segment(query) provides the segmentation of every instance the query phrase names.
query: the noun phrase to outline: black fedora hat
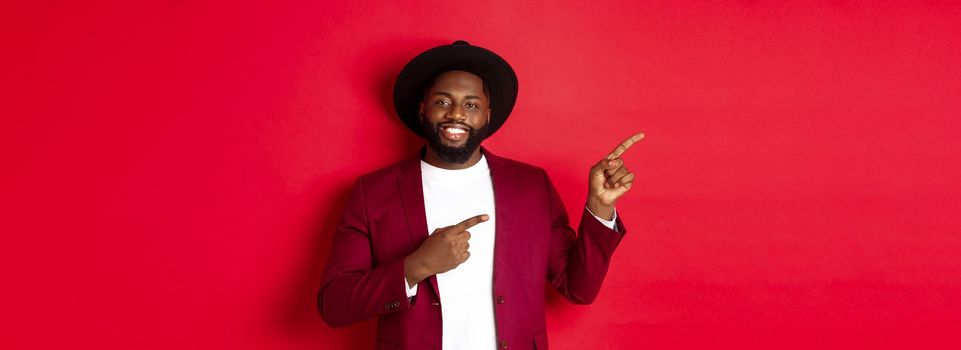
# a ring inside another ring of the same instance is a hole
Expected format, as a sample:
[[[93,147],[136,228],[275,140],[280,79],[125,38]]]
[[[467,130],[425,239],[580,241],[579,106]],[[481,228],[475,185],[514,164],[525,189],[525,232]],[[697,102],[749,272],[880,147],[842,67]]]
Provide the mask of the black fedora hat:
[[[480,77],[488,87],[491,112],[488,135],[492,134],[501,127],[509,115],[516,101],[518,84],[516,75],[510,65],[502,58],[489,50],[458,40],[451,44],[433,48],[412,59],[400,72],[394,86],[394,107],[399,117],[409,129],[419,136],[423,137],[419,115],[419,104],[422,100],[424,92],[439,74],[452,70],[460,70],[472,73]]]

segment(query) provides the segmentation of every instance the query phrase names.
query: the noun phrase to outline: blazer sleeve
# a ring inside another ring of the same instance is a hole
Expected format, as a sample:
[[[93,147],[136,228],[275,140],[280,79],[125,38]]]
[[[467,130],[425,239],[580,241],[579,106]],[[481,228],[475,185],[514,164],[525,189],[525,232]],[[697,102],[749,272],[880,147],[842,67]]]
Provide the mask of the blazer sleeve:
[[[551,221],[551,238],[547,277],[552,286],[562,295],[575,304],[590,304],[595,300],[608,270],[612,254],[627,230],[619,215],[616,221],[618,232],[606,227],[584,208],[580,224],[576,235],[569,223],[567,212],[555,187],[544,172],[548,190]]]
[[[372,252],[371,236],[363,178],[359,178],[355,184],[334,235],[331,251],[325,270],[318,295],[318,309],[325,322],[332,327],[344,326],[386,313],[403,311],[410,308],[404,284],[404,257],[388,262],[376,264]]]

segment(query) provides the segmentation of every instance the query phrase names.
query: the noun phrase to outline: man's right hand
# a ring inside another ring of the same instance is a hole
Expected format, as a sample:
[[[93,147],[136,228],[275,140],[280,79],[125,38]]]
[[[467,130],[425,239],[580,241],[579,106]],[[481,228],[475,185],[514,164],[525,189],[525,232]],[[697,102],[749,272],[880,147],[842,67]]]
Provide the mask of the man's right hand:
[[[471,234],[466,230],[489,219],[489,215],[483,214],[467,219],[455,225],[436,229],[422,244],[418,249],[405,258],[405,275],[408,285],[412,286],[416,284],[430,276],[448,271],[465,262],[469,257],[469,241]]]

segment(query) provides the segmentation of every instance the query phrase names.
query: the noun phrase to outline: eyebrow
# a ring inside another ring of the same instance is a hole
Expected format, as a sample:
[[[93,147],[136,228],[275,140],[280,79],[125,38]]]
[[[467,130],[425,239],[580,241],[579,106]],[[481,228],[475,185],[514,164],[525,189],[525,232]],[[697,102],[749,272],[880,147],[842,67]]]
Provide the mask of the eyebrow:
[[[443,95],[448,97],[452,99],[454,98],[452,94],[445,92],[437,92],[433,95]],[[478,96],[474,95],[469,95],[465,96],[465,99],[482,99]]]

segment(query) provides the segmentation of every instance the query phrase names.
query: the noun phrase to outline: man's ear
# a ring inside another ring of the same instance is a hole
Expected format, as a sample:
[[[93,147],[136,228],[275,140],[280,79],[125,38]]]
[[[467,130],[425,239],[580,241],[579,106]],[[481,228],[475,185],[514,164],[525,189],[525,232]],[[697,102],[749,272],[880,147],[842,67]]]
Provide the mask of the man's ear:
[[[490,108],[488,108],[487,113],[487,125],[489,125],[491,116],[492,114],[492,109]]]
[[[425,118],[424,106],[424,102],[422,100],[420,103],[419,101],[419,106],[418,115],[421,122],[423,122]]]

